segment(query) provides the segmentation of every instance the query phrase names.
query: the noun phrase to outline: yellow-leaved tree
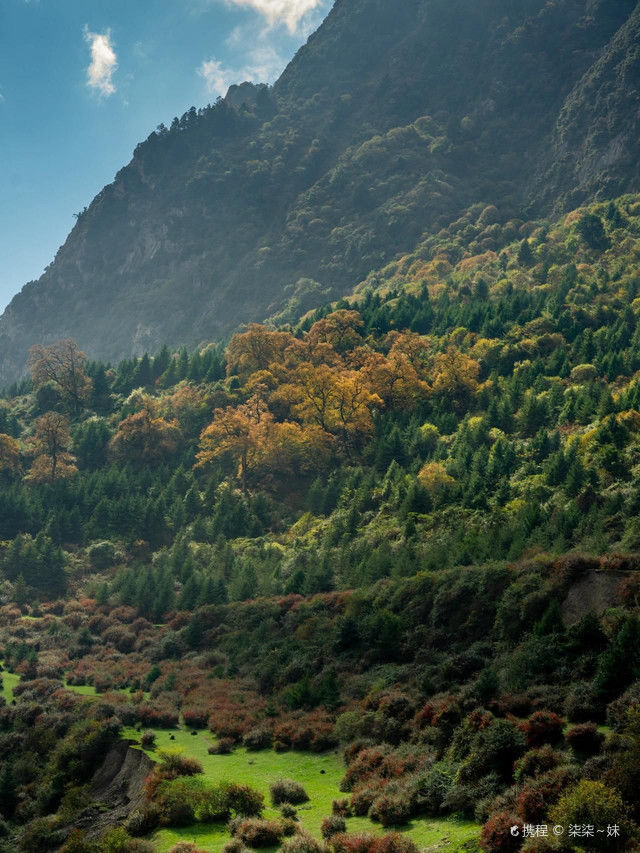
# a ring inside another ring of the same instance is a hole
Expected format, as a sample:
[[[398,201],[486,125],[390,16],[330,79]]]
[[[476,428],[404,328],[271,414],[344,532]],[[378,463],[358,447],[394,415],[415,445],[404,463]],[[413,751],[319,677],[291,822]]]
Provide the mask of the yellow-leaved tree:
[[[171,456],[177,451],[182,439],[182,434],[177,421],[155,416],[147,407],[122,420],[119,425],[116,433],[111,440],[109,445],[111,453],[118,459],[136,464],[153,463],[159,462]]]
[[[290,373],[289,382],[279,389],[278,395],[290,405],[295,416],[305,424],[317,426],[330,437],[338,439],[345,450],[362,438],[367,436],[373,431],[372,409],[383,405],[383,399],[368,387],[366,376],[360,371],[347,370],[337,371],[326,365],[303,363]]]
[[[34,425],[34,433],[29,443],[35,457],[26,479],[30,482],[39,483],[46,482],[53,483],[57,480],[67,478],[77,472],[74,458],[69,452],[71,437],[68,419],[59,413],[48,412],[35,420]]]
[[[0,472],[11,474],[19,470],[21,465],[21,457],[19,445],[15,438],[4,433],[0,433]]]

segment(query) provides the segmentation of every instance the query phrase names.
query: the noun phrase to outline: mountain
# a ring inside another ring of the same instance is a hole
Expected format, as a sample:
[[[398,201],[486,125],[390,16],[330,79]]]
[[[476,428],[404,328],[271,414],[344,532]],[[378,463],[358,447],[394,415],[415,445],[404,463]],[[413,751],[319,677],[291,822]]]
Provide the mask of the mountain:
[[[396,5],[380,0],[338,0],[323,24],[298,53],[273,87],[242,84],[210,108],[192,109],[168,128],[161,126],[136,148],[132,160],[90,204],[41,278],[24,286],[0,318],[0,381],[7,382],[24,372],[29,345],[73,336],[90,356],[113,360],[159,348],[161,343],[195,345],[203,340],[225,336],[241,324],[270,317],[290,322],[311,308],[351,291],[365,276],[449,224],[474,203],[494,205],[503,218],[563,211],[586,201],[640,189],[638,148],[640,8],[633,0],[408,0]]]

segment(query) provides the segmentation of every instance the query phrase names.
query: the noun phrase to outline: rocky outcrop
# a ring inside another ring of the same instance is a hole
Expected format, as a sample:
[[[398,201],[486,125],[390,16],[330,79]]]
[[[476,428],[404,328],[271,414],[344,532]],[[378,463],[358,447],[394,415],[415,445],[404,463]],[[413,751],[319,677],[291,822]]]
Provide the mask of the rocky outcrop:
[[[90,793],[93,802],[74,822],[74,828],[80,829],[90,838],[98,837],[105,830],[124,822],[129,815],[142,805],[144,798],[144,784],[155,763],[142,751],[132,747],[133,741],[122,740],[110,749],[101,765],[92,778]]]
[[[563,622],[566,628],[575,624],[590,612],[600,616],[606,610],[616,604],[617,591],[621,581],[627,577],[629,573],[610,571],[605,572],[596,570],[588,573],[571,587],[561,609]]]

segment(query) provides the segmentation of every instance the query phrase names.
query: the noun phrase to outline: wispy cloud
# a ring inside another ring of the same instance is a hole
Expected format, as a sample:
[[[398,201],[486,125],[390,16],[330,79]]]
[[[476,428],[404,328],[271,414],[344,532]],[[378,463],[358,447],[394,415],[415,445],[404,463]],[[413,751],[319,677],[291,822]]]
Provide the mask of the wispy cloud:
[[[320,7],[324,4],[324,0],[226,0],[233,5],[252,8],[256,10],[266,18],[270,25],[285,24],[291,33],[294,33],[307,15]]]
[[[247,81],[258,83],[271,83],[282,70],[286,61],[281,57],[274,47],[268,44],[262,44],[254,48],[250,53],[244,66],[237,68],[227,67],[220,61],[213,58],[203,62],[198,69],[198,73],[205,81],[207,92],[211,95],[225,95],[230,85]]]
[[[91,32],[85,26],[84,35],[85,40],[90,47],[91,57],[91,62],[87,70],[87,85],[104,96],[112,95],[116,91],[113,81],[113,76],[118,67],[116,54],[111,39],[110,31],[100,34]]]

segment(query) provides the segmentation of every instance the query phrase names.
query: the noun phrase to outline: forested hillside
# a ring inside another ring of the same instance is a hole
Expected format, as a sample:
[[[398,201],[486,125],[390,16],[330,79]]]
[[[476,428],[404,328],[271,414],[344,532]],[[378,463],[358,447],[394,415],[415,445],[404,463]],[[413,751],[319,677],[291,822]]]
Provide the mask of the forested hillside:
[[[89,851],[160,850],[167,832],[186,826],[184,838],[234,817],[208,849],[235,851],[283,842],[287,853],[413,852],[420,818],[468,828],[463,841],[444,850],[567,850],[566,839],[523,839],[510,826],[583,824],[585,813],[619,833],[599,839],[598,850],[637,850],[639,829],[640,527],[640,347],[640,196],[627,195],[548,220],[519,220],[493,206],[474,205],[450,226],[364,279],[351,298],[308,313],[296,327],[252,325],[223,346],[161,351],[112,365],[88,361],[72,340],[32,349],[30,378],[6,390],[0,410],[0,572],[0,653],[7,704],[0,708],[0,849]],[[212,755],[299,751],[345,750],[341,792],[323,826],[324,842],[295,830],[295,795],[265,821],[259,792],[212,782],[195,761],[152,751],[163,729],[180,738],[182,726],[207,739]],[[141,740],[157,762],[134,813],[101,807],[94,772],[122,733]],[[593,849],[575,838],[571,850]]]
[[[240,324],[276,315],[291,322],[316,305],[346,295],[367,274],[448,225],[473,203],[495,204],[510,217],[528,218],[640,189],[638,170],[638,11],[634,0],[406,0],[396,5],[380,0],[341,0],[272,88],[241,86],[211,107],[190,111],[154,132],[135,151],[131,161],[79,216],[75,227],[40,281],[28,284],[12,301],[0,321],[0,380],[8,382],[24,374],[29,346],[73,336],[91,358],[117,359],[160,349],[163,344],[192,346],[230,333]]]

